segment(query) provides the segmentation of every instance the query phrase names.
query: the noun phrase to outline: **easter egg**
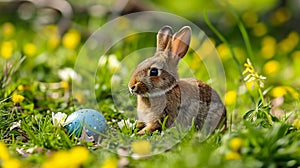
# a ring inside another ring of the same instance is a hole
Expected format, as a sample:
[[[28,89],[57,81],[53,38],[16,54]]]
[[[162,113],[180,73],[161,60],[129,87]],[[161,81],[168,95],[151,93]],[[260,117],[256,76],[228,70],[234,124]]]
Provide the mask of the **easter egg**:
[[[89,137],[92,136],[96,138],[102,133],[104,133],[107,125],[105,120],[102,114],[99,112],[95,110],[91,109],[80,109],[71,114],[67,117],[65,122],[66,124],[64,127],[67,131],[68,134],[75,134],[79,138],[84,131]]]

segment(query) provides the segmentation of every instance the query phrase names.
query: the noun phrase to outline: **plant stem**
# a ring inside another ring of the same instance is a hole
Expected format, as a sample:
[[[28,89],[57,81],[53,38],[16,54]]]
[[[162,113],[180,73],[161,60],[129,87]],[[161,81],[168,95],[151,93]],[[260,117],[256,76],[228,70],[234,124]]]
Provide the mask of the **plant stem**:
[[[263,106],[265,106],[265,101],[260,87],[258,90],[260,98],[261,98]]]

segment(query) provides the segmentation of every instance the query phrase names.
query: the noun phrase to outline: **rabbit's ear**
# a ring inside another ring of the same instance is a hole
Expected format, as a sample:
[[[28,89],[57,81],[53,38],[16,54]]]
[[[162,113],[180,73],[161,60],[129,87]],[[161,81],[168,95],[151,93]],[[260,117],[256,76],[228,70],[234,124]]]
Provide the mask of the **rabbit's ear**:
[[[179,30],[179,31],[174,34],[172,41],[172,53],[174,57],[176,57],[183,58],[188,50],[190,44],[191,34],[191,28],[188,26],[184,26],[184,27]]]
[[[171,46],[171,42],[173,33],[172,28],[169,26],[166,26],[162,27],[159,31],[157,35],[157,51],[161,51],[170,50]]]

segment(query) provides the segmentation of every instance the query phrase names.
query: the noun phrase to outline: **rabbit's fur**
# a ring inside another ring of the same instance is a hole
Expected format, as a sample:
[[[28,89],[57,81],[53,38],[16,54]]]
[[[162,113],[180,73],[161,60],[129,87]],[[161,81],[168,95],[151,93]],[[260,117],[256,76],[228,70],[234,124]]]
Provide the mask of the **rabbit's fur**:
[[[185,127],[191,126],[194,120],[194,125],[200,129],[204,127],[207,132],[210,132],[225,123],[226,128],[226,110],[218,94],[208,85],[203,82],[193,78],[179,79],[177,71],[177,65],[180,59],[183,58],[188,50],[191,37],[191,31],[190,27],[186,26],[173,35],[172,28],[168,26],[164,26],[157,34],[157,50],[153,57],[147,59],[138,65],[131,78],[128,85],[130,93],[137,95],[137,113],[139,121],[137,125],[140,129],[139,134],[143,134],[147,131],[152,132],[156,130],[161,130],[163,121],[166,119],[166,127],[178,125]]]

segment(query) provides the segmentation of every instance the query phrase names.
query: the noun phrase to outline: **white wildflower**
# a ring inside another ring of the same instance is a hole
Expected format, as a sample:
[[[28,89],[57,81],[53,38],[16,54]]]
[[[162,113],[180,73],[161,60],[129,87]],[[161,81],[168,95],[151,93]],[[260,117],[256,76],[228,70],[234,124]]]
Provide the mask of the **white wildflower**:
[[[56,127],[65,126],[66,124],[65,119],[66,121],[67,115],[65,113],[59,112],[55,114],[54,113],[53,111],[52,113],[52,122],[55,128]]]
[[[21,120],[17,121],[19,122],[13,122],[12,125],[9,130],[11,131],[12,130],[16,128],[20,128],[21,126]]]
[[[133,128],[135,124],[135,122],[133,123],[131,123],[130,119],[126,119],[128,120],[122,120],[117,123],[120,129],[122,129],[124,126],[128,128]]]
[[[74,80],[80,82],[81,80],[81,76],[74,71],[74,69],[68,67],[63,69],[62,69],[58,71],[58,74],[61,79],[65,81]]]
[[[115,71],[119,69],[121,65],[121,64],[115,55],[111,55],[107,56],[102,56],[99,60],[98,64],[99,66],[103,66],[108,65],[108,68],[113,71]]]

